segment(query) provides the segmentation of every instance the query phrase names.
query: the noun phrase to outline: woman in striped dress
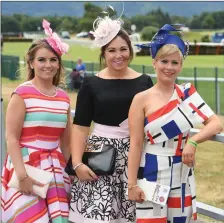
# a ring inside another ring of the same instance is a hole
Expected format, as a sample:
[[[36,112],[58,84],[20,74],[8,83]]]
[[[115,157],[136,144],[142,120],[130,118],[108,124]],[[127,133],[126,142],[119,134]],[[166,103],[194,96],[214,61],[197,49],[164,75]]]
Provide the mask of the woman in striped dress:
[[[68,222],[69,204],[68,194],[70,193],[70,180],[68,176],[63,170],[70,154],[69,149],[70,121],[70,103],[69,98],[65,92],[57,87],[60,81],[63,68],[60,56],[68,50],[68,45],[61,42],[53,35],[48,23],[45,19],[42,26],[47,30],[50,37],[48,39],[38,40],[33,43],[29,49],[26,57],[28,76],[28,81],[18,86],[13,93],[7,109],[6,118],[6,124],[7,156],[4,165],[2,175],[2,192],[1,196],[2,221],[6,223],[45,223],[52,222],[62,223]],[[33,190],[33,185],[43,186],[41,183],[36,181],[34,176],[28,176],[24,167],[24,163],[53,173],[53,179],[50,183],[45,200],[36,195]],[[14,170],[19,181],[19,189],[9,188],[8,184]]]

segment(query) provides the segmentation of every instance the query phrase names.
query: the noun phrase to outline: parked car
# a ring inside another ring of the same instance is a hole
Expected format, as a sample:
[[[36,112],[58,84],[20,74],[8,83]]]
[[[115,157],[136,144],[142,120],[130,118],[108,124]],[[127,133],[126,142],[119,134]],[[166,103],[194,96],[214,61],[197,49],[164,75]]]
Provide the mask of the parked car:
[[[67,31],[62,31],[61,33],[61,37],[66,39],[70,39],[70,33]]]
[[[89,36],[88,32],[81,32],[75,35],[77,36],[75,37],[80,38],[85,38],[89,37]]]

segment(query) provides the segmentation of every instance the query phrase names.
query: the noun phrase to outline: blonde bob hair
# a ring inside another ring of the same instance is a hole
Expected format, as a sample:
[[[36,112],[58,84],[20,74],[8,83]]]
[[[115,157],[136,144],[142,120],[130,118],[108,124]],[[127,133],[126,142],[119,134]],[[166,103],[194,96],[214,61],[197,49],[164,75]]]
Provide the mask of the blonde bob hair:
[[[182,63],[184,58],[183,55],[177,45],[173,44],[166,44],[160,48],[157,53],[155,57],[155,59],[157,59],[161,57],[170,55],[176,52],[178,52],[181,58]]]

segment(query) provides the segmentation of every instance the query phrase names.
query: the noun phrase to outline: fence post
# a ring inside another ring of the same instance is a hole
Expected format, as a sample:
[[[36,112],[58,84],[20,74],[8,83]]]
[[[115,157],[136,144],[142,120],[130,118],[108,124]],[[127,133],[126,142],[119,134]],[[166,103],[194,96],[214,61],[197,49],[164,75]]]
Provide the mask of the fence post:
[[[1,131],[0,129],[1,137],[0,135],[1,139],[1,156],[0,161],[1,171],[2,169],[6,155],[5,140],[5,136],[4,123],[5,125],[4,118],[4,113],[3,98],[1,98],[1,118],[0,116],[1,120],[1,127],[0,125]],[[0,185],[1,187],[1,182]]]
[[[91,63],[92,76],[93,74],[94,76],[94,63]]]
[[[194,85],[197,90],[197,67],[194,67]]]
[[[220,93],[218,79],[218,69],[219,68],[215,67],[215,82],[216,96],[216,114],[220,114]]]
[[[145,65],[142,65],[142,74],[145,74]]]

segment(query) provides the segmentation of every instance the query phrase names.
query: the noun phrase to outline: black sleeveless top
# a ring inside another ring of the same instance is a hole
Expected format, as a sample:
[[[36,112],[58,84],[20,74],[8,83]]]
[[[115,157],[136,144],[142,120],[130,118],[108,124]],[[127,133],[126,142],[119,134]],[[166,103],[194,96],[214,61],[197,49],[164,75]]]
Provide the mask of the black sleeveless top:
[[[128,118],[128,112],[132,101],[134,96],[138,93],[148,89],[153,86],[150,76],[145,74],[133,79],[104,79],[94,75],[94,76],[85,77],[78,94],[77,98],[75,114],[73,124],[89,127],[93,121],[99,124],[107,125],[112,126],[117,126],[126,119]]]

